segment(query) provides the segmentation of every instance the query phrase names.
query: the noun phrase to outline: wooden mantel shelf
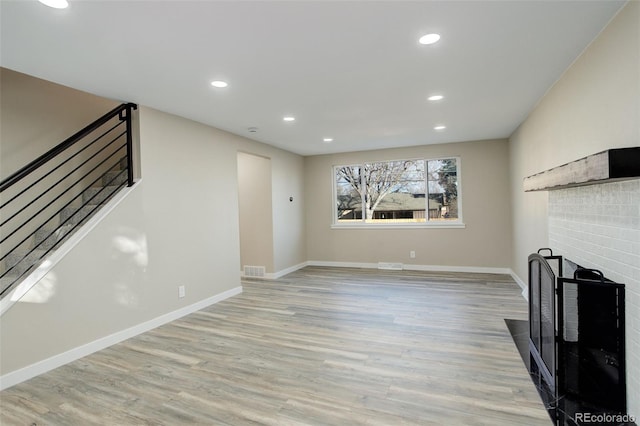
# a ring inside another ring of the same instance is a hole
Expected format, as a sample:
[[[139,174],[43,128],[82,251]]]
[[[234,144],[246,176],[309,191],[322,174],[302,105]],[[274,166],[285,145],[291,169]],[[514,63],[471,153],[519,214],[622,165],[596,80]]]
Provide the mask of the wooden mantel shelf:
[[[535,174],[524,179],[524,191],[545,191],[585,185],[590,185],[621,180],[640,178],[640,147],[632,147],[628,148],[612,149],[588,156],[572,162]]]

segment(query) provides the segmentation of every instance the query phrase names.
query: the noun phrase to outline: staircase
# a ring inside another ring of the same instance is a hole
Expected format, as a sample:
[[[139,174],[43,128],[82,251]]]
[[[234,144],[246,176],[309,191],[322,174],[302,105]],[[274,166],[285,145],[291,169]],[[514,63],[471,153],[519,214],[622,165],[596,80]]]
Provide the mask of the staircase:
[[[94,122],[0,183],[0,194],[2,198],[0,222],[0,242],[2,250],[0,254],[0,299],[7,295],[40,266],[111,199],[124,187],[133,185],[132,161],[131,112],[137,107],[133,104],[124,104]]]
[[[59,225],[46,225],[37,229],[33,236],[32,241],[27,247],[20,248],[8,254],[4,260],[4,264],[0,270],[0,293],[4,293],[35,269],[80,227],[85,223],[110,199],[122,188],[127,185],[127,177],[126,158],[122,158],[117,165],[103,175],[98,185],[90,187],[83,191],[80,198],[61,210],[56,220],[50,221]]]

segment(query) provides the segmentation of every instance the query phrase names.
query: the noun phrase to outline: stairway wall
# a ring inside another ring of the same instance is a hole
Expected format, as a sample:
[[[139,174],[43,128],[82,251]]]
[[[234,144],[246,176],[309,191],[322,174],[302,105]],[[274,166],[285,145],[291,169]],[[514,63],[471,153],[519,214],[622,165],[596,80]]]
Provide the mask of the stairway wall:
[[[4,68],[0,68],[0,85],[2,92],[0,99],[0,165],[0,180],[7,177],[96,119],[117,106],[118,102],[73,89]],[[64,182],[70,182],[79,179],[100,161],[106,154],[98,155],[93,163],[81,166],[83,162],[101,148],[97,144],[79,155],[38,184],[33,190],[43,191],[80,165],[78,169]],[[51,191],[19,215],[8,227],[14,226],[27,220],[52,201],[54,203],[38,217],[44,220],[72,200],[76,194],[72,191],[55,200],[60,191]],[[8,252],[35,230],[27,226],[14,235],[0,246],[0,251]],[[9,199],[23,188],[17,185],[2,193],[2,201]],[[2,210],[2,214],[8,217],[21,208],[20,203],[15,203]],[[84,186],[88,186],[107,168],[97,170],[84,179]],[[43,174],[35,171],[32,182]],[[58,224],[55,218],[47,227],[53,227]],[[21,247],[29,247],[30,240]],[[76,148],[71,148],[70,152],[75,152]]]
[[[119,102],[101,97],[43,80],[5,68],[0,67],[0,86],[2,93],[0,100],[1,125],[0,130],[0,179],[5,178],[99,117],[120,104]]]
[[[238,150],[271,157],[275,167],[292,167],[287,184],[274,179],[274,194],[289,193],[298,201],[303,199],[295,188],[302,187],[301,157],[185,119],[141,106],[139,112],[141,167],[142,178],[107,216],[19,302],[3,315],[0,321],[0,375],[4,376],[64,354],[174,312],[239,288],[240,252],[239,248],[237,154]],[[302,217],[302,206],[286,200],[289,212],[274,221],[284,223],[289,220],[291,238],[286,247],[277,248],[279,259],[288,258],[282,267],[291,267],[306,260],[303,249],[295,256],[287,255],[291,249],[304,244],[302,226],[296,226],[293,218]],[[178,285],[186,285],[186,297],[178,298]]]
[[[48,275],[2,317],[0,325],[0,371],[2,375],[137,325],[239,286],[239,255],[237,215],[236,150],[234,145],[217,136],[213,128],[141,107],[139,118],[142,179],[109,215],[104,218]],[[186,285],[186,297],[178,298],[178,285]]]

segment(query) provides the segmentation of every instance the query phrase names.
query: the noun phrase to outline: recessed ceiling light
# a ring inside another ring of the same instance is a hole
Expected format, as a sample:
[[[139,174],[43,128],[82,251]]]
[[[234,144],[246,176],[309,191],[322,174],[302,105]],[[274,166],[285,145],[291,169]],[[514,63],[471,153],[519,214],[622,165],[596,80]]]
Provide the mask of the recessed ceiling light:
[[[430,101],[436,101],[441,100],[445,97],[442,95],[431,95],[433,96],[429,96],[428,99]]]
[[[40,0],[38,1],[47,6],[58,9],[62,9],[66,8],[70,5],[69,4],[67,0]]]
[[[441,130],[445,130],[446,128],[446,126],[442,125],[438,125],[434,127],[434,130],[441,131]]]
[[[286,116],[282,118],[284,119],[283,120],[287,122],[291,122],[295,121],[295,117],[291,116]]]
[[[424,45],[428,45],[436,43],[440,38],[440,34],[431,33],[433,34],[427,34],[419,38],[419,43]]]
[[[218,80],[214,80],[216,81],[212,81],[211,84],[213,87],[220,88],[224,88],[228,86],[228,83],[224,81]]]
[[[333,141],[333,138],[323,138],[323,142],[328,143],[329,143]]]

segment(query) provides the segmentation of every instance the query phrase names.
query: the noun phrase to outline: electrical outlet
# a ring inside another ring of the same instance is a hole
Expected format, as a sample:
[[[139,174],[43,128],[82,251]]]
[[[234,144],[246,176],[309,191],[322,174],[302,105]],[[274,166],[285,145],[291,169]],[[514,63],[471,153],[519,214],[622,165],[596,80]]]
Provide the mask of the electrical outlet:
[[[411,252],[410,250],[410,258],[415,258],[416,256],[416,252],[412,250]]]
[[[185,297],[185,287],[184,285],[180,285],[178,288],[178,292],[179,298],[181,298]]]

